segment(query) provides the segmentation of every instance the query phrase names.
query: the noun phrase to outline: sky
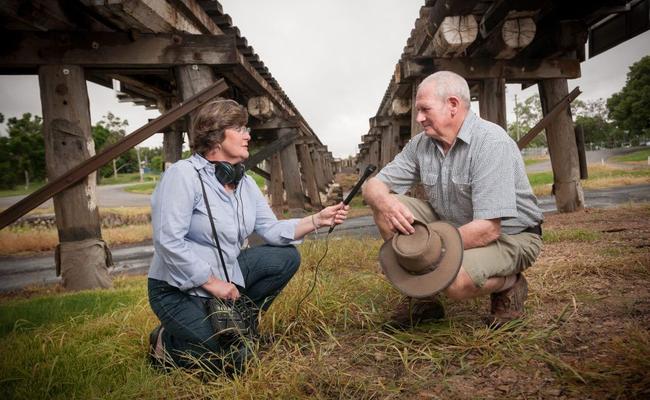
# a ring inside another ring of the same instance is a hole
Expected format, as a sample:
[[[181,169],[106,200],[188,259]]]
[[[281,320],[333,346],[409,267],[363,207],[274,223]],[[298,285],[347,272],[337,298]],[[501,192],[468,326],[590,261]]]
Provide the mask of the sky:
[[[361,138],[368,130],[368,119],[375,114],[424,1],[374,0],[332,0],[328,1],[306,0],[221,0],[224,12],[230,15],[233,21],[314,131],[335,157],[344,157],[356,154]],[[629,66],[650,52],[650,30],[582,64],[582,78],[569,81],[569,91],[579,85],[583,93],[579,98],[583,101],[609,97],[624,86]],[[0,76],[0,111],[6,118],[21,115],[26,112],[42,116],[37,76]],[[111,89],[104,88],[89,82],[88,87],[91,109],[91,120],[94,124],[110,111],[129,122],[129,132],[137,129],[159,113],[131,103],[119,103]],[[522,92],[518,85],[507,85],[507,105],[509,119],[513,118],[514,96],[520,101],[538,92],[535,85]],[[162,145],[162,135],[156,135],[141,144],[150,147]],[[0,130],[4,134],[4,125]]]

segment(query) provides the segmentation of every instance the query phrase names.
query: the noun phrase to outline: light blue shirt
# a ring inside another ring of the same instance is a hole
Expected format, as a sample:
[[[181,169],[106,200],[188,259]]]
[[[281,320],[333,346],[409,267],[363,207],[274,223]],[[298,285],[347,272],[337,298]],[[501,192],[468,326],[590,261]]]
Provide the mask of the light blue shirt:
[[[271,245],[285,245],[301,243],[294,239],[295,228],[300,220],[296,219],[278,221],[254,180],[247,175],[242,179],[234,192],[228,192],[215,176],[213,164],[196,154],[187,159],[176,162],[163,175],[152,196],[152,219],[154,254],[148,277],[161,280],[190,294],[206,297],[213,297],[200,287],[212,275],[220,279],[225,279],[209,221],[197,170],[203,180],[230,281],[244,288],[245,284],[237,258],[247,237],[254,231]]]

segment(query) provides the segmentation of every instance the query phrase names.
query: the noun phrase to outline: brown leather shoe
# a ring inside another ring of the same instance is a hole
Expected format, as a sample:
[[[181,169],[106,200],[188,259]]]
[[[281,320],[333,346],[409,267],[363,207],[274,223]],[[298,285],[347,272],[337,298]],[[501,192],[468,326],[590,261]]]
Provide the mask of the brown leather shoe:
[[[411,328],[418,324],[444,318],[444,307],[436,295],[426,299],[416,299],[408,297],[403,298],[394,310],[389,321],[385,325],[384,327],[401,330]]]
[[[525,278],[521,273],[517,275],[516,283],[510,288],[504,291],[491,294],[491,306],[490,315],[486,317],[486,323],[492,327],[498,328],[510,321],[521,318],[525,315],[524,304],[527,298],[528,286]]]

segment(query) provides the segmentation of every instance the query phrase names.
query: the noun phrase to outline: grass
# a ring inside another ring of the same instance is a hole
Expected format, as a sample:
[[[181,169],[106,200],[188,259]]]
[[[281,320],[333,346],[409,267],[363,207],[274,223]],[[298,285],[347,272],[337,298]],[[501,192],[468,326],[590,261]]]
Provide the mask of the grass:
[[[650,183],[650,168],[630,169],[621,169],[613,167],[594,164],[588,165],[589,179],[581,181],[583,188],[596,189],[619,186]],[[550,170],[545,172],[529,173],[528,175],[530,183],[536,196],[546,196],[551,194],[551,186],[553,182],[553,174]]]
[[[540,163],[543,162],[548,161],[550,160],[548,156],[543,156],[545,157],[538,157],[524,158],[524,164],[527,166]]]
[[[619,162],[630,162],[634,163],[641,162],[646,162],[650,156],[650,148],[645,149],[627,154],[624,155],[614,156],[608,159],[608,161]]]
[[[548,231],[543,233],[543,239],[545,243],[555,243],[568,241],[575,242],[593,242],[599,239],[601,235],[597,232],[579,228],[574,229],[559,229]]]
[[[47,229],[29,229],[7,228],[0,231],[0,256],[19,256],[32,254],[38,252],[53,251],[59,242],[57,232],[55,228]],[[150,223],[140,225],[129,225],[111,228],[103,228],[102,233],[103,239],[111,246],[130,244],[151,240],[152,236],[151,227]]]
[[[155,189],[157,182],[146,182],[144,183],[136,184],[126,187],[124,190],[131,193],[146,194],[152,194]]]
[[[30,182],[29,186],[25,189],[25,185],[18,185],[13,189],[6,189],[0,190],[0,197],[4,197],[24,195],[31,193],[42,187],[45,183],[37,181],[38,182]]]
[[[9,297],[0,300],[0,397],[5,398],[311,398],[423,398],[646,398],[650,391],[650,337],[648,292],[650,257],[646,247],[637,247],[650,242],[650,204],[549,216],[545,224],[545,247],[535,266],[527,272],[530,289],[527,307],[529,317],[497,331],[486,328],[480,319],[487,307],[487,298],[463,302],[446,301],[447,319],[402,332],[381,329],[399,296],[377,271],[378,239],[343,239],[330,242],[329,254],[320,267],[316,289],[296,315],[296,305],[313,280],[315,264],[324,251],[324,242],[306,242],[301,247],[302,267],[262,320],[261,330],[275,338],[273,345],[262,350],[251,362],[247,374],[232,379],[187,370],[161,374],[148,367],[145,356],[149,331],[158,323],[147,303],[144,277],[115,279],[113,290],[58,294],[33,292],[29,298]],[[600,254],[599,249],[626,247],[625,254]]]
[[[140,182],[140,173],[119,173],[116,178],[113,176],[102,178],[100,184],[103,185],[110,185],[132,183]],[[149,181],[154,183],[160,179],[160,174],[156,173],[145,173],[143,177],[145,182]]]

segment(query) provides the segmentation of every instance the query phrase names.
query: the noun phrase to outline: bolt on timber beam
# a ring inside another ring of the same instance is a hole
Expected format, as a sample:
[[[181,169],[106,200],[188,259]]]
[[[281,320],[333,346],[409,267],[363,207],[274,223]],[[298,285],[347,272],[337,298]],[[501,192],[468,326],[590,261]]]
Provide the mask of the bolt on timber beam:
[[[161,131],[166,127],[227,90],[228,86],[223,79],[220,79],[204,90],[198,93],[154,120],[145,125],[99,153],[83,162],[15,204],[0,214],[0,229],[4,228],[53,196],[73,185],[114,158],[119,156],[156,133]]]

